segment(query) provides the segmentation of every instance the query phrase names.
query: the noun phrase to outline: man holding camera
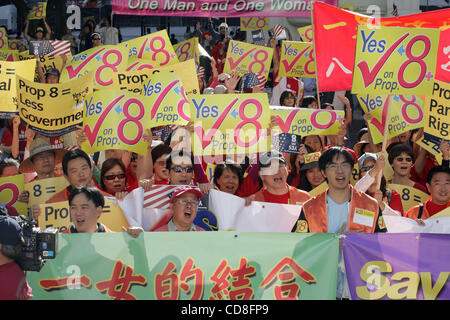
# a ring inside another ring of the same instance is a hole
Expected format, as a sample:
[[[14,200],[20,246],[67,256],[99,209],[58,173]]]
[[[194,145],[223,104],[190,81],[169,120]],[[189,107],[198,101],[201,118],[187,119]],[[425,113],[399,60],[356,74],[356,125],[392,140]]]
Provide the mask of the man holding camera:
[[[27,282],[26,277],[24,272],[15,261],[15,259],[19,258],[21,251],[21,246],[22,230],[17,221],[10,217],[6,216],[0,216],[0,300],[23,300],[32,298],[32,291]]]

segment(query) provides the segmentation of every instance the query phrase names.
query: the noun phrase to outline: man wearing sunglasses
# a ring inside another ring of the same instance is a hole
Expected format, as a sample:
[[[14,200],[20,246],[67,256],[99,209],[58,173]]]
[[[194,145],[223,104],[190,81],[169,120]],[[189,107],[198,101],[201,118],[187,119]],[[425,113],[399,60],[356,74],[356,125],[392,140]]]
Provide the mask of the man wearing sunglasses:
[[[95,32],[93,34],[92,32],[91,38],[93,46],[93,47],[97,47],[102,45],[102,41],[101,36],[99,33]]]
[[[193,163],[193,159],[191,155],[181,151],[179,152],[172,152],[166,159],[166,167],[169,172],[169,185],[187,185],[191,184],[193,176],[194,168]]]

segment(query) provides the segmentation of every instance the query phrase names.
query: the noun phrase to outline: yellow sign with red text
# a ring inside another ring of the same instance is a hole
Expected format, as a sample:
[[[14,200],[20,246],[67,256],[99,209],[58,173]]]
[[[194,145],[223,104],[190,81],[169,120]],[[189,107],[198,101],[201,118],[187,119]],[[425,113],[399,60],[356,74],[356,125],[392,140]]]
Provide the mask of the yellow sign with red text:
[[[279,71],[280,76],[294,77],[313,78],[315,77],[315,70],[314,49],[312,43],[305,42],[287,41],[282,41],[281,48],[280,62]]]
[[[243,31],[253,31],[262,30],[266,31],[270,29],[270,24],[269,26],[270,18],[266,17],[241,17],[240,20],[240,29]]]
[[[24,189],[24,174],[0,178],[0,203],[4,205],[9,208],[9,215],[14,215],[10,213],[15,213],[19,215],[28,215],[27,208],[27,203],[18,201],[20,195]]]

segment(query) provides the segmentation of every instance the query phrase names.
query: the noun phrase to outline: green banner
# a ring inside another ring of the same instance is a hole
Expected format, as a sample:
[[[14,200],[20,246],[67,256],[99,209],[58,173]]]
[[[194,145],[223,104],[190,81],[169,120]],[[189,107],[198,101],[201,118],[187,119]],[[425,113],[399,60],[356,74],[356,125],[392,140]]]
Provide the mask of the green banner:
[[[27,280],[33,291],[34,299],[80,299],[84,300],[99,299],[159,299],[200,300],[223,299],[236,300],[251,299],[255,300],[292,299],[335,299],[336,293],[338,250],[338,239],[332,234],[253,233],[239,232],[178,232],[142,233],[136,240],[124,232],[118,233],[60,234],[56,259],[47,261],[41,272],[27,272]]]

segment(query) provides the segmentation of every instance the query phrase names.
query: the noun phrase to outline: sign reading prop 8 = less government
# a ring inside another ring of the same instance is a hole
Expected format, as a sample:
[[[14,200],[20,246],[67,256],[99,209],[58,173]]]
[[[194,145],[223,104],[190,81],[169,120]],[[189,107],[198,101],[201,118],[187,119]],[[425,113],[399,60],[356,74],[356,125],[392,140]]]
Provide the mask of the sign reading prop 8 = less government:
[[[93,88],[93,74],[90,73],[82,77],[75,79],[69,82],[56,84],[43,84],[30,81],[17,75],[17,87],[19,115],[22,121],[28,124],[30,128],[45,136],[54,137],[76,130],[76,126],[81,124],[83,120],[83,103],[85,96],[92,92]]]
[[[436,68],[436,63],[439,40],[440,30],[436,29],[391,27],[382,27],[358,26],[355,62],[353,76],[352,93],[363,94],[368,93],[387,94],[391,95],[398,94],[405,94],[426,95],[431,94]]]

